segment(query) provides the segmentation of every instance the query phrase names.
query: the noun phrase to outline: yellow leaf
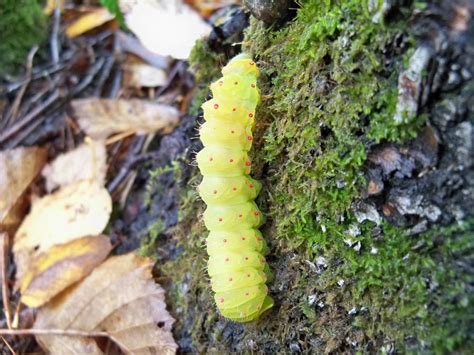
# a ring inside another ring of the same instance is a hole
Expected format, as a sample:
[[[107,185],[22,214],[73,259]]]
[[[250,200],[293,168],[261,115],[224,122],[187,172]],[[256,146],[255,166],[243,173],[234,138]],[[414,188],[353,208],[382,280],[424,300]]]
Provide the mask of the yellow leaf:
[[[99,236],[95,237],[86,237],[74,240],[68,243],[53,246],[46,252],[41,253],[34,260],[30,260],[31,267],[26,271],[25,275],[20,282],[21,301],[30,307],[38,307],[45,303],[69,286],[82,279],[87,275],[106,258],[112,248],[109,238],[106,236]]]
[[[100,186],[104,186],[106,170],[106,150],[104,141],[97,141],[91,140],[72,150],[59,156],[51,163],[44,167],[42,174],[46,180],[46,189],[50,191],[59,186],[64,186],[82,180],[95,180]]]
[[[96,182],[88,180],[84,180],[65,186],[56,192],[35,201],[28,216],[23,221],[14,238],[13,251],[17,268],[17,279],[24,290],[27,286],[23,279],[29,270],[37,268],[36,262],[41,254],[48,253],[53,246],[67,243],[82,237],[99,235],[105,228],[108,222],[112,207],[112,202],[108,191]]]
[[[150,259],[140,257],[133,254],[128,254],[110,258],[94,270],[90,275],[77,285],[67,290],[47,304],[39,309],[38,315],[34,327],[38,329],[56,329],[106,332],[117,341],[123,350],[136,354],[175,354],[177,347],[171,333],[171,328],[174,321],[167,311],[164,299],[164,290],[153,281],[151,274],[152,263]],[[69,353],[86,354],[102,354],[101,350],[94,339],[62,336],[37,336],[38,343],[49,353],[56,354]]]
[[[66,29],[66,33],[70,38],[76,37],[101,25],[113,19],[114,19],[114,15],[109,12],[106,8],[99,8],[91,12],[82,16],[72,24]]]
[[[0,230],[4,230],[9,229],[11,232],[11,226],[17,223],[18,219],[22,216],[21,212],[22,202],[20,199],[24,192],[35,178],[46,162],[47,154],[45,148],[32,147],[28,148],[19,148],[12,150],[8,150],[4,152],[0,152]],[[14,214],[9,216],[10,213]]]
[[[176,126],[179,121],[179,111],[175,108],[171,106],[149,102],[137,99],[125,100],[119,100],[91,98],[85,99],[72,100],[71,104],[78,119],[79,124],[86,134],[95,139],[103,139],[113,133],[125,132],[131,130],[138,134],[151,133],[158,131],[165,133],[169,133]]]

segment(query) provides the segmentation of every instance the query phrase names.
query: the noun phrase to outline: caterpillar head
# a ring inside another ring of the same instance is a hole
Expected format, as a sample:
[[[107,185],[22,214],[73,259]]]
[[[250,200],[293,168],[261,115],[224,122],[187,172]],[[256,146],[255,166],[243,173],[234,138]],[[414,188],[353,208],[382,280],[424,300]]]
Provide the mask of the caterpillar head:
[[[229,63],[222,69],[222,73],[224,76],[227,75],[238,74],[251,75],[258,78],[259,73],[258,69],[255,63],[249,55],[244,53],[238,55],[231,59]]]

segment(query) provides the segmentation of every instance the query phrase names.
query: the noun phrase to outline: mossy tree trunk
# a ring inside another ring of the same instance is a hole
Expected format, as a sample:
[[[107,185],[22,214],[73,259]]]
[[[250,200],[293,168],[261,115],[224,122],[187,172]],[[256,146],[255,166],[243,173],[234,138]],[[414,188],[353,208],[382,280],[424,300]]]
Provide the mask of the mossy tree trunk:
[[[245,34],[242,48],[253,55],[262,72],[259,83],[264,99],[258,111],[253,154],[254,176],[264,183],[264,188],[257,202],[268,217],[263,232],[271,248],[268,258],[274,276],[269,289],[277,306],[256,323],[243,325],[230,322],[220,317],[214,305],[205,269],[206,259],[203,243],[206,233],[200,217],[204,207],[191,188],[200,178],[198,172],[186,165],[198,145],[175,155],[183,166],[175,165],[175,178],[181,177],[181,184],[171,186],[181,197],[178,225],[164,233],[162,248],[174,251],[161,258],[160,276],[169,283],[171,307],[178,321],[176,332],[183,352],[243,352],[288,353],[425,351],[442,353],[454,350],[469,352],[472,347],[472,304],[474,168],[473,161],[473,95],[474,49],[473,2],[466,1],[302,1],[294,19],[278,26],[269,26],[252,17]],[[229,46],[222,52],[202,41],[195,49],[191,60],[200,89],[196,96],[196,109],[207,94],[207,85],[219,75],[218,68],[228,60]],[[192,135],[195,117],[189,117],[184,126],[174,133],[172,139]]]

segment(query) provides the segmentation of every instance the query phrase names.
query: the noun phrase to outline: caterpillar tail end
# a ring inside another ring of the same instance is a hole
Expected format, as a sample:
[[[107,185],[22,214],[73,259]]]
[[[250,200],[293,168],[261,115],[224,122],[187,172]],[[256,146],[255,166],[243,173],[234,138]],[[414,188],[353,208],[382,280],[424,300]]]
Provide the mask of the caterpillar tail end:
[[[267,295],[264,300],[259,310],[254,313],[244,316],[237,316],[234,314],[225,314],[228,313],[224,310],[221,310],[221,314],[225,317],[235,322],[242,323],[253,322],[251,321],[257,320],[260,316],[266,312],[274,306],[274,302],[272,298],[271,297]]]

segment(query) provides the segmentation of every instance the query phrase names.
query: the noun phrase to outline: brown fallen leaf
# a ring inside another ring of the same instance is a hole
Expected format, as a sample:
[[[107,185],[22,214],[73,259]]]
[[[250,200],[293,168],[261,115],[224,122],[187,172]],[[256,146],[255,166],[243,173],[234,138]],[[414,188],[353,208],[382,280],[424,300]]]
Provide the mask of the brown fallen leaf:
[[[24,276],[20,281],[21,302],[31,307],[38,307],[45,303],[72,284],[82,279],[86,276],[107,257],[112,248],[109,237],[103,236],[95,236],[79,238],[67,243],[53,246],[47,251],[36,256],[34,260],[30,260],[31,267],[26,271]]]
[[[111,197],[105,188],[100,186],[94,181],[84,180],[65,186],[56,192],[35,201],[28,216],[23,221],[14,238],[13,249],[17,271],[18,286],[24,291],[28,288],[30,282],[34,282],[35,277],[41,275],[31,275],[32,270],[43,270],[42,266],[38,264],[44,258],[43,254],[49,253],[51,248],[58,245],[64,244],[85,236],[95,236],[101,234],[108,222],[112,208]],[[59,249],[64,260],[77,257],[72,249],[64,249],[70,252],[69,256],[63,249]],[[56,277],[60,278],[63,276],[60,272]],[[69,284],[78,280],[73,279]],[[36,307],[40,302],[35,302]],[[58,252],[54,248],[52,252]]]
[[[24,192],[41,170],[46,162],[47,157],[47,153],[44,148],[32,147],[27,148],[18,148],[11,150],[0,152],[0,230],[9,230],[11,233],[18,221],[22,217],[23,203],[20,199]]]
[[[105,184],[106,166],[106,150],[104,141],[88,140],[75,149],[59,156],[51,163],[44,167],[42,173],[46,180],[46,189],[49,192],[59,186],[59,187],[82,180],[95,180],[101,186]]]
[[[83,15],[66,29],[66,35],[72,38],[76,37],[101,25],[115,18],[115,16],[109,12],[106,8],[98,8],[88,13]]]
[[[79,124],[86,134],[95,139],[103,139],[113,133],[129,131],[133,131],[139,134],[153,133],[159,130],[166,134],[170,132],[177,124],[179,120],[179,111],[175,108],[171,106],[149,102],[137,99],[125,100],[119,100],[91,98],[85,99],[72,100],[71,104],[76,114]]]
[[[34,325],[34,329],[51,329],[78,330],[91,332],[100,331],[108,333],[124,351],[136,354],[174,354],[178,348],[173,339],[171,330],[174,320],[166,310],[164,290],[152,280],[151,269],[152,263],[150,259],[131,254],[126,254],[109,258],[80,283],[70,288],[44,306],[40,308]],[[93,338],[62,336],[36,336],[38,342],[45,351],[52,354],[103,354],[99,346]]]

